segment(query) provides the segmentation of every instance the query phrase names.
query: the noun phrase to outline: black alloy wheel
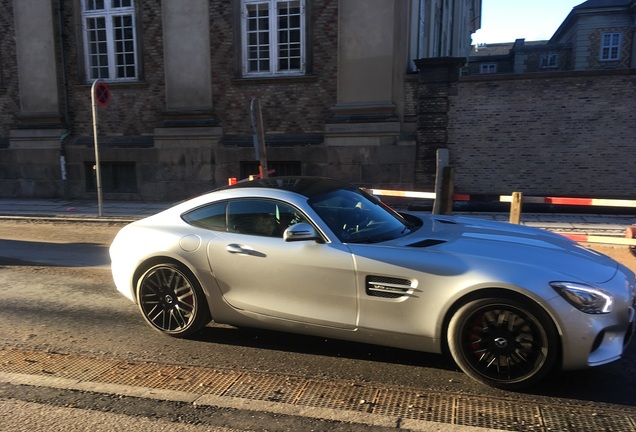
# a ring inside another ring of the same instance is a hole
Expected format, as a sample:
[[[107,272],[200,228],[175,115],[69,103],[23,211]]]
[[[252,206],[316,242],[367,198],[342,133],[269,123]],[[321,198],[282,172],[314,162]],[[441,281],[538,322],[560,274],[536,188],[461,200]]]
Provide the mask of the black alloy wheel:
[[[183,267],[170,263],[156,265],[148,269],[138,281],[137,298],[139,307],[146,321],[157,330],[172,336],[183,337],[188,336],[202,329],[210,320],[209,311],[200,286],[192,274]]]
[[[473,379],[494,387],[513,390],[534,384],[544,377],[553,367],[558,356],[558,341],[556,329],[548,315],[537,306],[523,303],[510,299],[485,298],[469,302],[460,308],[450,320],[448,332],[448,342],[450,351],[455,361],[462,370]]]

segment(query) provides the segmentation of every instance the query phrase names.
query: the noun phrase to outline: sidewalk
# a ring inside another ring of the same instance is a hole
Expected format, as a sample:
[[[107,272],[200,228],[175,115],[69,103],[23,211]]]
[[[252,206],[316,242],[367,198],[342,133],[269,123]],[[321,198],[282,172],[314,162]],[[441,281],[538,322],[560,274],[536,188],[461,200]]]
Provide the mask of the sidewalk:
[[[99,207],[98,202],[55,199],[29,199],[7,198],[0,200],[0,217],[30,217],[95,219],[99,217]],[[157,202],[115,201],[103,201],[102,206],[102,218],[107,219],[117,218],[133,221],[159,212],[170,207],[175,203]]]
[[[53,199],[19,199],[9,198],[0,200],[0,218],[21,218],[25,217],[65,219],[99,220],[110,221],[114,220],[133,221],[159,212],[171,206],[175,203],[159,202],[115,201],[103,201],[102,206],[102,217],[99,216],[99,207],[97,202]],[[636,215],[621,215],[566,213],[523,213],[521,217],[521,224],[563,233],[587,235],[598,235],[624,237],[627,227],[636,225]],[[459,212],[455,215],[460,215],[505,222],[509,221],[509,214],[501,212]]]

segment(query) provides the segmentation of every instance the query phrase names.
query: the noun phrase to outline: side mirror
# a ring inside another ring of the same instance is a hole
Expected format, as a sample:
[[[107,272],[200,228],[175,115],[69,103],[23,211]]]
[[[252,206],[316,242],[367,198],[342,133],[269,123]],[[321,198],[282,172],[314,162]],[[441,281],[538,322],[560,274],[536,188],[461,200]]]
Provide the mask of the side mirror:
[[[319,242],[323,241],[321,237],[318,233],[314,227],[306,223],[298,223],[288,227],[283,233],[283,237],[284,241],[290,242],[295,241],[305,241],[314,240]]]

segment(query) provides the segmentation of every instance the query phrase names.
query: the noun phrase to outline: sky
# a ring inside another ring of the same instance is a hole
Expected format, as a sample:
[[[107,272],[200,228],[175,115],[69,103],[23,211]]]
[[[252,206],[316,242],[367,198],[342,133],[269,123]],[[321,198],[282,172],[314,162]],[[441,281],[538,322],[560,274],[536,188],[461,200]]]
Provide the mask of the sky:
[[[481,28],[472,37],[472,44],[487,43],[512,42],[523,37],[526,41],[549,40],[574,7],[584,2],[586,0],[482,0],[482,17]]]

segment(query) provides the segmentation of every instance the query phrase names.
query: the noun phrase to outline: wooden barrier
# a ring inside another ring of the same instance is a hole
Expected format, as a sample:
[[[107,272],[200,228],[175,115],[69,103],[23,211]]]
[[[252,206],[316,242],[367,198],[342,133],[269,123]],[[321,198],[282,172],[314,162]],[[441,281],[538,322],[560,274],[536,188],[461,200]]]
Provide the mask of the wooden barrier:
[[[528,196],[523,198],[523,203],[534,203],[543,204],[564,205],[589,206],[626,207],[636,207],[636,200],[601,199],[593,198],[579,198],[557,197],[544,197]],[[512,202],[514,196],[500,195],[500,202]]]
[[[500,195],[500,202],[511,202],[510,219],[510,223],[521,224],[522,203],[528,203],[559,204],[559,205],[598,206],[629,207],[636,207],[636,200],[620,200],[577,198],[549,197],[526,197],[520,192],[514,192],[511,196]],[[628,227],[624,237],[601,236],[563,233],[557,233],[575,241],[589,243],[598,243],[630,246],[630,248],[636,248],[636,227]],[[380,189],[370,189],[369,192],[375,195],[382,196],[403,197],[408,198],[436,200],[436,192],[401,191]],[[452,190],[449,188],[453,201],[470,201],[470,195],[462,194],[452,194]],[[450,210],[446,209],[445,214],[451,214]]]
[[[511,210],[510,223],[520,223],[522,203],[531,203],[561,205],[590,206],[621,207],[636,207],[636,200],[599,199],[595,198],[544,197],[521,197],[521,192],[515,192],[510,196],[500,195],[500,202],[511,202]],[[618,237],[587,235],[560,233],[559,234],[578,242],[599,243],[621,245],[627,245],[631,248],[636,247],[636,228],[630,226],[626,231],[625,238]]]

